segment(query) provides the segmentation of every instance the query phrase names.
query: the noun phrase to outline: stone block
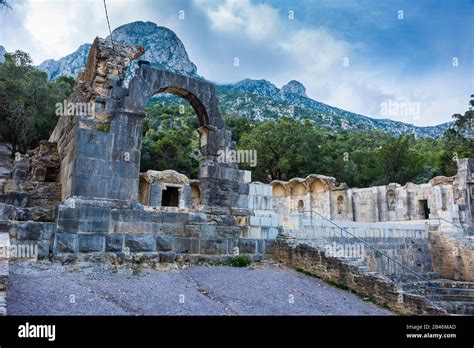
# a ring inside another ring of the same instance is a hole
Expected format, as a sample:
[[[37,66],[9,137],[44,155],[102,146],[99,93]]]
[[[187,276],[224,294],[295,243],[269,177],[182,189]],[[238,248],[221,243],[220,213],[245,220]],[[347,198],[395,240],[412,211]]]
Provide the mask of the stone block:
[[[183,235],[184,227],[183,225],[179,225],[166,223],[160,225],[160,234],[175,236],[179,236]]]
[[[37,243],[38,251],[38,257],[41,258],[47,258],[51,250],[52,241],[48,240],[43,240]]]
[[[224,239],[208,239],[206,240],[201,240],[200,243],[200,253],[203,254],[226,254],[227,252],[227,241]]]
[[[28,222],[26,223],[18,224],[17,237],[18,240],[40,240],[42,236],[43,227],[43,223],[37,222]]]
[[[156,239],[156,250],[159,251],[171,251],[172,249],[172,239],[174,239],[170,236],[157,236]]]
[[[53,249],[55,254],[64,253],[73,253],[77,252],[77,234],[63,233],[56,233],[55,236],[54,248]]]
[[[155,239],[153,235],[126,235],[125,238],[125,247],[128,247],[130,250],[130,252],[135,252],[154,251],[155,249]]]
[[[162,253],[159,253],[160,261],[160,262],[165,263],[172,263],[175,261],[176,257],[176,253],[170,252],[166,252]]]
[[[173,212],[163,212],[163,223],[178,224],[184,224],[188,222],[189,221],[189,217],[187,213]]]
[[[252,226],[249,230],[249,236],[247,237],[254,239],[260,239],[262,236],[262,229],[261,227]]]
[[[99,252],[103,251],[104,247],[104,236],[99,234],[78,234],[78,247],[80,252]]]
[[[192,213],[192,212],[188,214],[189,220],[188,224],[206,224],[207,222],[207,218],[206,214],[202,213]]]
[[[204,225],[200,226],[201,238],[204,239],[211,239],[216,238],[217,234],[217,225],[211,225]]]
[[[199,238],[201,234],[201,225],[184,225],[183,232],[181,235],[181,236],[186,237],[195,237]]]
[[[239,239],[238,244],[239,252],[241,253],[248,254],[252,254],[256,253],[256,240],[246,239]]]
[[[56,224],[54,223],[46,222],[48,223],[43,223],[43,228],[42,239],[45,240],[49,241],[53,239],[54,234],[56,231]]]
[[[216,231],[216,236],[219,238],[237,238],[241,235],[241,231],[240,227],[236,226],[217,226]]]
[[[250,216],[250,225],[253,226],[261,226],[260,217],[256,216]]]
[[[113,233],[115,234],[110,234],[105,236],[105,251],[108,252],[118,252],[122,251],[124,236],[120,234],[117,234]]]
[[[264,240],[264,247],[263,251],[260,252],[270,255],[272,254],[272,249],[276,242],[276,240],[266,240],[268,239]]]
[[[176,238],[173,238],[173,251],[177,253],[189,253],[194,254],[199,253],[199,239],[195,238],[178,237],[174,237]]]

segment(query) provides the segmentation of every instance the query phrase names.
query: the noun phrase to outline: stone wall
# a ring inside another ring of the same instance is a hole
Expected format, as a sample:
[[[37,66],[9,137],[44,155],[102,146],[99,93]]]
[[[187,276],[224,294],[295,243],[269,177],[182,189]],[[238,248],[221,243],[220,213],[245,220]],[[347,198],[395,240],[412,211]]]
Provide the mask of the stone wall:
[[[89,53],[85,71],[78,76],[74,91],[68,101],[72,103],[91,103],[94,111],[93,115],[87,114],[62,115],[49,140],[58,144],[58,150],[61,160],[61,172],[60,181],[62,185],[62,199],[75,195],[93,196],[126,199],[127,191],[132,196],[138,192],[138,176],[139,152],[141,141],[141,118],[134,117],[113,116],[119,101],[127,91],[122,86],[126,71],[131,61],[144,53],[142,46],[112,45],[110,41],[96,38]]]
[[[273,247],[273,257],[284,264],[297,270],[306,272],[344,288],[347,288],[363,296],[369,297],[374,301],[380,305],[386,306],[395,311],[401,314],[412,315],[441,315],[446,314],[446,311],[429,303],[423,296],[413,294],[405,292],[400,289],[389,279],[379,275],[359,272],[357,267],[348,265],[334,257],[328,257],[325,252],[313,246],[299,243],[293,243],[279,239]]]
[[[9,235],[10,245],[17,248],[18,252],[22,252],[21,248],[25,251],[24,255],[18,254],[19,258],[27,257],[44,259],[48,257],[52,249],[53,241],[56,231],[56,224],[51,222],[18,221],[0,221],[0,233],[6,233]],[[28,256],[26,251],[28,248]]]
[[[468,244],[464,244],[458,239],[448,234],[436,231],[429,231],[429,238],[431,249],[431,256],[433,268],[442,278],[466,281],[474,281],[474,259],[473,246]]]
[[[458,174],[453,177],[435,177],[427,183],[418,185],[409,183],[403,186],[393,183],[388,185],[365,188],[350,188],[343,184],[336,184],[335,178],[312,174],[304,178],[295,178],[285,182],[276,180],[271,183],[274,210],[281,215],[283,227],[294,228],[294,223],[302,219],[367,222],[408,221],[419,221],[431,218],[439,218],[451,222],[472,224],[472,220],[474,208],[474,183],[473,174],[474,161],[469,159],[459,159],[458,164]]]
[[[36,149],[30,151],[16,160],[10,176],[4,181],[2,193],[0,195],[0,203],[5,203],[16,207],[16,212],[23,210],[22,216],[14,215],[9,215],[8,218],[15,220],[15,219],[41,221],[54,221],[56,216],[56,211],[61,199],[61,186],[59,182],[59,157],[56,150],[56,144],[44,141],[42,141]]]
[[[194,211],[172,207],[157,209],[145,207],[138,203],[127,201],[88,199],[76,197],[71,197],[59,206],[57,229],[54,241],[53,250],[54,254],[84,252],[155,252],[166,253],[172,256],[182,253],[217,255],[232,255],[238,246],[239,253],[253,255],[265,255],[265,241],[248,238],[247,226],[229,211],[225,214],[218,212],[214,214]]]

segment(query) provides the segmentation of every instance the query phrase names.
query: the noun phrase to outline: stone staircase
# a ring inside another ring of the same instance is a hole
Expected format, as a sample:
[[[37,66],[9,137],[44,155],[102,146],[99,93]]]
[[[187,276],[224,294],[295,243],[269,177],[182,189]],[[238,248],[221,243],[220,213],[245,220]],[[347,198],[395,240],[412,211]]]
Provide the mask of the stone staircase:
[[[434,279],[430,281],[414,282],[410,282],[402,284],[402,289],[407,292],[426,296],[433,304],[446,310],[448,314],[457,315],[474,315],[474,282],[464,282],[442,279]]]
[[[398,272],[394,274],[384,273],[382,274],[392,280],[401,291],[411,294],[422,295],[435,306],[444,309],[449,315],[474,315],[474,282],[463,282],[445,279],[441,279],[437,272],[429,271],[422,271],[418,272],[419,276],[406,270],[398,266]],[[382,273],[371,270],[364,259],[353,257],[336,256],[334,257],[344,263],[354,267],[361,273],[377,275]],[[304,242],[318,248],[320,250],[325,250],[326,246],[332,243],[332,239],[322,238],[305,239]],[[459,231],[450,231],[450,235],[457,232],[456,239],[474,249],[474,238],[459,233]],[[350,238],[344,238],[340,241],[345,243],[352,242]],[[352,240],[354,243],[358,240]]]

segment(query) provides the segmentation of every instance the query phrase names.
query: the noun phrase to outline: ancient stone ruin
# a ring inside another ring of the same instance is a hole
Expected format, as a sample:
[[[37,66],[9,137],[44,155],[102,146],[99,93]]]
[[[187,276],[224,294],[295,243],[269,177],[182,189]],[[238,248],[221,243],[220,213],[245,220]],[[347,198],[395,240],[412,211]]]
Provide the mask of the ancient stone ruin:
[[[400,285],[398,281],[418,281],[441,276],[452,280],[451,287],[469,287],[474,280],[473,235],[474,209],[474,159],[459,159],[456,177],[438,177],[425,184],[390,185],[359,189],[336,183],[335,178],[315,174],[285,182],[277,181],[267,184],[252,182],[250,172],[242,170],[235,164],[219,161],[219,151],[237,148],[220,115],[214,84],[152,67],[141,61],[127,89],[122,84],[130,62],[145,53],[141,46],[112,45],[110,41],[97,38],[91,48],[85,70],[78,78],[69,103],[87,106],[62,116],[49,140],[42,142],[38,148],[17,158],[9,173],[0,180],[0,231],[5,243],[35,245],[41,258],[100,253],[118,256],[140,254],[164,262],[229,259],[237,254],[245,254],[255,261],[273,257],[290,266],[342,284],[354,290],[373,295],[377,301],[403,313],[471,313],[474,307],[463,303],[436,304]],[[195,111],[199,121],[200,147],[200,171],[198,180],[192,180],[170,168],[158,168],[140,174],[140,156],[145,103],[159,93],[172,93],[188,101]],[[365,244],[358,259],[329,255],[327,247],[333,244]],[[458,250],[454,257],[446,257],[447,250]],[[4,287],[0,281],[0,294]]]

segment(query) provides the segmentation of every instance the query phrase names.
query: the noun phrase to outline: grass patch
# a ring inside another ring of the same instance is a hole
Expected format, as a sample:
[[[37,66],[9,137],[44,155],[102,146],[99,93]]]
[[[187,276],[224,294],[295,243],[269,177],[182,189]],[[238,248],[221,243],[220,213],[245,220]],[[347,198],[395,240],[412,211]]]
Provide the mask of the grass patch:
[[[140,257],[135,260],[134,259],[132,266],[131,264],[132,271],[132,275],[137,276],[139,276],[142,270],[144,263],[144,259],[141,257]]]
[[[110,122],[107,122],[96,126],[96,128],[98,131],[105,132],[109,132],[110,130]]]
[[[237,255],[239,256],[234,256],[229,262],[230,266],[235,267],[245,267],[249,266],[252,262],[252,260],[246,255]]]

